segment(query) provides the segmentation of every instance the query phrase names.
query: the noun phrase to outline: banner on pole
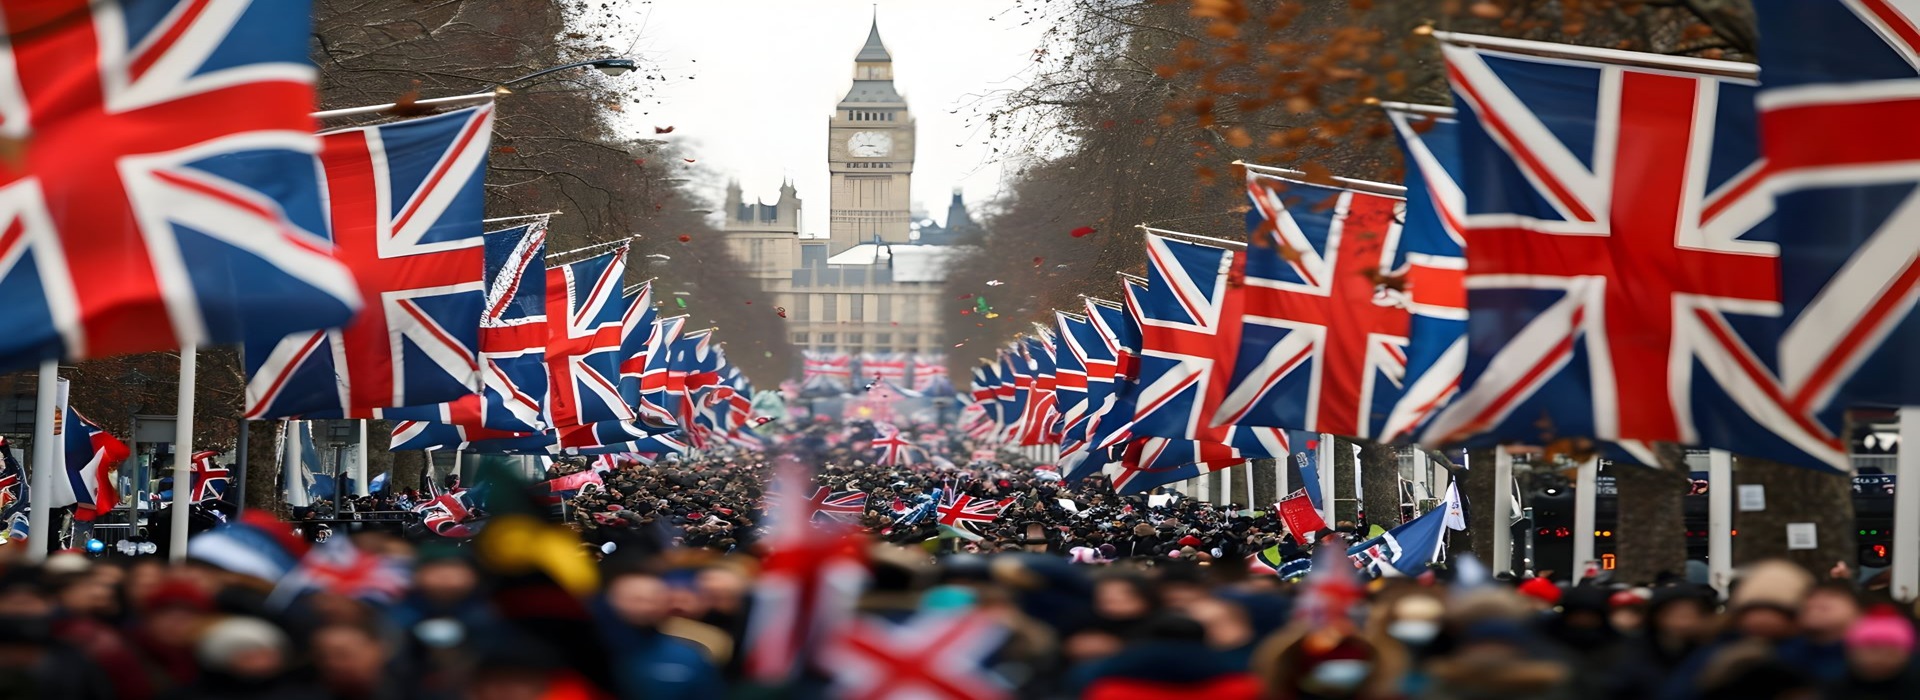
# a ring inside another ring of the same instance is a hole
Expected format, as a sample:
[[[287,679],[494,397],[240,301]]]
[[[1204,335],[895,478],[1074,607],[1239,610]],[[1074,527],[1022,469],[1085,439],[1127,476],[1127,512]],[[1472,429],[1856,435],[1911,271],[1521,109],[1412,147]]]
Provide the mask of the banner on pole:
[[[1296,490],[1280,500],[1277,507],[1280,519],[1298,543],[1303,545],[1308,543],[1314,533],[1326,528],[1326,523],[1312,502],[1307,490],[1303,488]]]

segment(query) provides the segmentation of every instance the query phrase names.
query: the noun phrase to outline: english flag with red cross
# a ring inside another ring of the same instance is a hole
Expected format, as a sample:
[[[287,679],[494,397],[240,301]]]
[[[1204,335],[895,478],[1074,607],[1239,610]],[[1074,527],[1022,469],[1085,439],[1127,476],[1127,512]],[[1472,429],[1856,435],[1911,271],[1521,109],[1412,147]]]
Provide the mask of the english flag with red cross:
[[[1920,106],[1920,7],[1897,0],[1857,0],[1823,3],[1759,0],[1755,4],[1760,29],[1767,37],[1758,50],[1763,81],[1758,98],[1761,141],[1777,212],[1785,313],[1792,321],[1780,339],[1780,379],[1792,410],[1817,414],[1829,428],[1840,429],[1844,410],[1863,405],[1920,405],[1920,374],[1911,361],[1920,354],[1920,318],[1911,313],[1920,294],[1920,139],[1913,126]]]
[[[0,160],[0,297],[8,301],[0,313],[0,371],[59,357],[72,360],[201,345],[251,342],[346,324],[361,305],[362,294],[325,235],[328,223],[313,157],[320,145],[313,133],[314,69],[308,56],[312,8],[302,0],[43,0],[0,4],[0,21],[9,39],[0,46],[0,137],[19,145],[20,155]]]
[[[1846,449],[1834,432],[1797,407],[1779,378],[1782,360],[1773,353],[1783,312],[1780,250],[1769,220],[1773,207],[1758,146],[1751,65],[1693,60],[1648,68],[1646,55],[1583,49],[1589,60],[1538,57],[1552,45],[1525,53],[1448,43],[1443,48],[1459,114],[1470,335],[1462,390],[1423,432],[1429,442],[1551,441],[1561,436],[1588,436],[1629,446],[1650,440],[1719,448],[1811,467],[1846,469]]]
[[[484,303],[485,257],[482,224],[483,185],[494,112],[490,104],[429,117],[323,133],[321,158],[330,235],[337,257],[352,269],[367,306],[344,327],[249,343],[245,353],[249,367],[247,418],[372,418],[386,408],[426,406],[457,399],[480,390],[479,325]]]
[[[1308,430],[1366,438],[1379,434],[1389,406],[1398,398],[1406,371],[1410,315],[1401,298],[1385,292],[1384,284],[1398,251],[1404,198],[1390,194],[1322,186],[1248,170],[1247,178],[1249,244],[1243,269],[1236,272],[1243,295],[1237,351],[1233,360],[1230,387],[1211,419],[1215,425],[1254,425]]]

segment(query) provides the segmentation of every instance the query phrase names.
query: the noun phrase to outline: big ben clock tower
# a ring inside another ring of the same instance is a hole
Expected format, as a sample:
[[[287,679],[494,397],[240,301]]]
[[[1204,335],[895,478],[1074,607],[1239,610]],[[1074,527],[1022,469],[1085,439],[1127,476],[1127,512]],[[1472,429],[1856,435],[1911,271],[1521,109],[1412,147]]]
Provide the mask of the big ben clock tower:
[[[909,243],[910,205],[910,181],[914,158],[914,127],[907,105],[893,84],[892,60],[880,37],[876,20],[864,45],[855,58],[853,85],[839,103],[829,124],[829,168],[831,175],[830,213],[830,241],[832,254],[875,239],[896,244]]]

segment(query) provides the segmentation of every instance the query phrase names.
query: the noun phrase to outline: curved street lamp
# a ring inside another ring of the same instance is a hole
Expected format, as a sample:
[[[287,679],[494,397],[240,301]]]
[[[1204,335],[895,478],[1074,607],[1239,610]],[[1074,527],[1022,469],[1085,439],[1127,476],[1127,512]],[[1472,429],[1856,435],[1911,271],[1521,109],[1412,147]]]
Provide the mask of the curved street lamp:
[[[591,67],[610,77],[622,75],[637,69],[637,64],[628,58],[608,57],[547,68],[496,84],[493,88],[481,93],[419,100],[412,104],[419,106],[450,106],[481,102],[492,98],[496,93],[510,85],[524,82],[550,74],[571,69]],[[313,118],[320,119],[381,113],[393,109],[398,103],[382,104],[322,111],[311,113]]]

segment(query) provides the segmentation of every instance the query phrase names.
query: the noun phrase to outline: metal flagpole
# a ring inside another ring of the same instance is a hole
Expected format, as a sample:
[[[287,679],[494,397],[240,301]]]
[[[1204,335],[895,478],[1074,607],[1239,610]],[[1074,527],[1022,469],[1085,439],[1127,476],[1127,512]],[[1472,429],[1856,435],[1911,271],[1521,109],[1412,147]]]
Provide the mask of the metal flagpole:
[[[1428,453],[1423,449],[1417,446],[1411,449],[1414,466],[1414,472],[1418,477],[1424,493],[1429,496],[1435,496],[1433,482]],[[1417,518],[1423,512],[1419,505],[1419,499],[1415,498],[1414,514]],[[1440,507],[1444,507],[1443,503]]]
[[[1335,512],[1335,474],[1333,454],[1334,439],[1332,435],[1327,433],[1319,433],[1316,454],[1319,488],[1322,498],[1322,518],[1330,529],[1336,525]]]
[[[197,348],[191,344],[181,349],[173,465],[173,496],[169,558],[173,562],[185,561],[187,549],[192,486],[190,456],[192,452],[192,428],[194,413],[194,389],[196,384]]]
[[[363,419],[358,422],[358,442],[356,446],[356,463],[354,468],[355,480],[354,496],[370,496],[369,484],[368,443],[367,420]]]
[[[1725,595],[1733,575],[1732,533],[1733,525],[1733,498],[1736,488],[1732,476],[1732,454],[1724,450],[1715,449],[1709,451],[1708,502],[1708,560],[1711,585]]]
[[[1513,456],[1503,447],[1496,448],[1494,462],[1494,490],[1490,498],[1493,507],[1492,528],[1492,552],[1489,558],[1492,570],[1497,573],[1511,571],[1512,567],[1512,518],[1511,485],[1513,469]]]
[[[1574,492],[1575,506],[1574,510],[1573,569],[1571,580],[1576,584],[1580,582],[1587,562],[1595,560],[1595,541],[1598,456],[1590,456],[1579,464],[1576,471],[1576,483]]]
[[[1896,463],[1892,572],[1892,590],[1895,600],[1910,601],[1920,596],[1920,407],[1901,407],[1899,411],[1899,442]]]
[[[237,510],[245,511],[247,496],[247,474],[249,467],[248,457],[250,424],[245,418],[239,418],[238,423],[238,433],[234,474],[229,481],[229,490],[233,496],[232,500]]]
[[[39,502],[29,502],[28,561],[37,563],[46,559],[50,550],[51,534],[50,509],[44,506],[52,493],[53,483],[56,439],[55,424],[60,419],[57,399],[58,387],[58,359],[42,361],[39,370],[32,458],[33,469],[30,478],[30,498]]]

